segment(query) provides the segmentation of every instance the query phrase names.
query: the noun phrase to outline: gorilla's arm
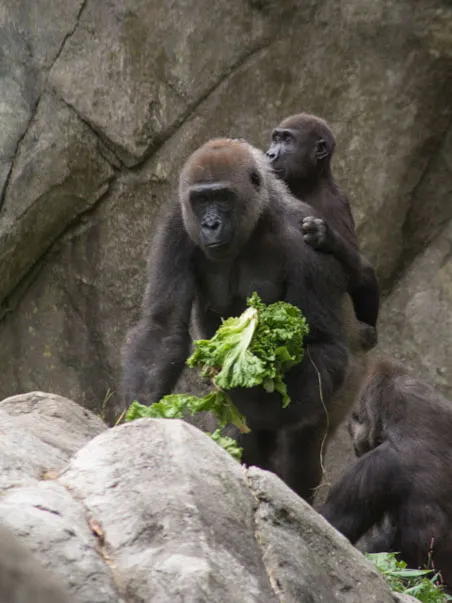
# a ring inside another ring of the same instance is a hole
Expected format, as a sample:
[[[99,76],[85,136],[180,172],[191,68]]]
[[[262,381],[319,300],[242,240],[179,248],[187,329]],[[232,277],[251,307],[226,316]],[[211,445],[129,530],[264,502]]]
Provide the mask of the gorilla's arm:
[[[145,294],[139,323],[127,335],[123,358],[123,387],[125,402],[128,406],[135,399],[144,404],[150,405],[172,391],[181,373],[188,355],[190,342],[189,327],[190,316],[195,290],[192,260],[192,246],[184,230],[179,208],[172,208],[154,239],[149,260],[150,275]]]
[[[349,286],[348,290],[352,298],[357,319],[371,326],[376,327],[379,310],[379,287],[374,268],[364,256],[360,254],[354,245],[348,243],[337,231],[332,229],[323,218],[309,217],[304,218],[302,225],[304,240],[315,249],[322,252],[332,254],[341,264],[349,279]]]
[[[348,468],[342,478],[332,488],[325,504],[320,507],[319,511],[328,521],[332,525],[353,543],[354,543],[374,525],[382,521],[385,513],[399,504],[406,488],[403,477],[404,473],[397,454],[389,443],[385,442],[373,450],[367,453]]]
[[[312,216],[308,216],[303,219],[302,225],[302,229],[304,240],[315,249],[322,252],[332,254],[341,264],[349,278],[353,285],[361,280],[362,264],[362,257],[355,246],[349,243],[333,228],[322,218]]]
[[[350,283],[349,292],[353,302],[356,316],[358,320],[374,327],[376,327],[379,312],[380,298],[379,286],[374,268],[365,257],[361,254],[361,267],[360,278]]]
[[[375,525],[365,534],[357,542],[355,546],[362,552],[372,553],[389,552],[397,552],[395,545],[396,530],[397,526],[393,524],[389,516],[385,516],[382,522]]]

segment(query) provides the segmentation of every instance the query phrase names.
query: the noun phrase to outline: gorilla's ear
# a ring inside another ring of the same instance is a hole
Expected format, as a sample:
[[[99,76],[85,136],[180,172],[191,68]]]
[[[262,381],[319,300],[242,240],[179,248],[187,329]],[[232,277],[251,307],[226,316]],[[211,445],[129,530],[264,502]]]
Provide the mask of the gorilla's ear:
[[[321,138],[317,141],[316,146],[316,158],[319,160],[323,159],[329,156],[330,152],[327,144],[325,140]]]

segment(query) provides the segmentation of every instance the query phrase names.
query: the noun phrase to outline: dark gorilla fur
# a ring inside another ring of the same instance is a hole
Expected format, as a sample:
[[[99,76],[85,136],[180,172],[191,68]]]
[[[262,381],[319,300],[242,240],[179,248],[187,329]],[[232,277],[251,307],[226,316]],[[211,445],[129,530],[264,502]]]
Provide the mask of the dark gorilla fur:
[[[151,249],[149,278],[139,324],[127,334],[123,360],[125,404],[136,399],[149,406],[172,391],[182,371],[190,346],[189,324],[191,315],[196,318],[199,337],[211,338],[224,318],[239,315],[246,307],[246,298],[256,290],[266,304],[283,299],[301,308],[311,326],[303,362],[288,373],[286,382],[293,403],[283,410],[279,393],[268,394],[261,388],[232,391],[233,401],[247,418],[252,433],[240,436],[239,440],[244,449],[244,462],[273,470],[298,493],[310,501],[321,478],[321,452],[323,440],[331,435],[350,407],[351,398],[343,395],[344,387],[356,391],[355,378],[363,374],[348,349],[358,346],[358,325],[346,292],[347,279],[339,262],[331,255],[318,253],[304,242],[298,226],[305,216],[312,215],[312,208],[292,197],[283,182],[276,178],[264,154],[241,140],[217,139],[207,143],[191,155],[180,174],[179,200],[170,206],[155,235]]]
[[[452,404],[428,385],[411,377],[403,367],[386,361],[379,361],[374,367],[364,385],[350,421],[350,430],[358,459],[344,474],[341,480],[335,484],[320,511],[328,521],[354,543],[371,528],[387,520],[386,536],[377,529],[376,536],[381,542],[365,539],[368,552],[380,552],[387,550],[398,552],[411,568],[427,567],[430,548],[435,570],[440,570],[446,584],[452,587]]]
[[[32,554],[8,528],[0,524],[0,603],[71,603],[73,600],[39,563]]]
[[[316,249],[328,253],[332,253],[340,261],[349,277],[348,289],[352,299],[358,320],[362,322],[362,345],[367,349],[374,347],[377,341],[376,327],[379,309],[379,288],[374,269],[365,257],[360,255],[353,217],[348,199],[339,189],[332,174],[331,162],[335,147],[335,141],[332,131],[324,120],[312,115],[302,113],[286,118],[272,133],[272,141],[267,153],[275,172],[288,186],[292,194],[310,205],[317,211],[316,215],[307,217],[303,221],[302,227],[306,241]]]

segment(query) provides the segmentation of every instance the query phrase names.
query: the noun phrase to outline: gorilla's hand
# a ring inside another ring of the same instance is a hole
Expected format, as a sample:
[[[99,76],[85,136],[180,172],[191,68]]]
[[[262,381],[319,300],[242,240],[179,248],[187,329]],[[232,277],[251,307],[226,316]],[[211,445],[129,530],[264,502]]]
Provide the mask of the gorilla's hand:
[[[328,225],[323,219],[310,216],[303,218],[302,228],[303,236],[306,243],[307,243],[315,249],[322,252],[329,253],[334,253],[336,248],[335,241],[335,237],[333,232]]]

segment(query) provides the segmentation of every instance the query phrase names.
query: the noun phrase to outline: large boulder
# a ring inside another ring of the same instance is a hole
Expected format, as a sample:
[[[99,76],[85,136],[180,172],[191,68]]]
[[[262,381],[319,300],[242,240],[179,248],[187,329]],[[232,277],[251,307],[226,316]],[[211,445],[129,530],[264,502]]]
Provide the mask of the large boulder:
[[[22,447],[11,439],[9,445],[16,448],[17,460],[10,460],[2,449],[0,455],[4,476],[0,485],[0,515],[3,524],[13,532],[53,578],[66,588],[77,603],[122,603],[135,600],[159,603],[187,601],[228,603],[326,601],[333,603],[393,603],[393,597],[383,578],[370,563],[321,517],[274,475],[255,468],[245,469],[197,428],[183,421],[142,419],[108,430],[87,410],[76,410],[75,403],[43,394],[31,393],[27,400],[4,401],[2,413],[11,419],[7,432],[23,436],[26,410],[34,415],[28,426],[52,422],[53,440],[46,432],[40,440],[38,428],[34,431],[35,443],[23,439]],[[8,464],[20,464],[24,479],[18,480],[12,471],[4,471]],[[35,466],[27,462],[30,456],[40,457],[45,473],[38,474]],[[62,458],[68,453],[65,438],[74,443],[69,463],[62,464]],[[0,547],[0,576],[7,564]],[[38,599],[23,597],[19,603],[32,603]],[[43,446],[47,455],[43,455],[36,442]],[[59,603],[59,599],[49,599],[47,603]],[[88,433],[95,437],[87,442]]]

